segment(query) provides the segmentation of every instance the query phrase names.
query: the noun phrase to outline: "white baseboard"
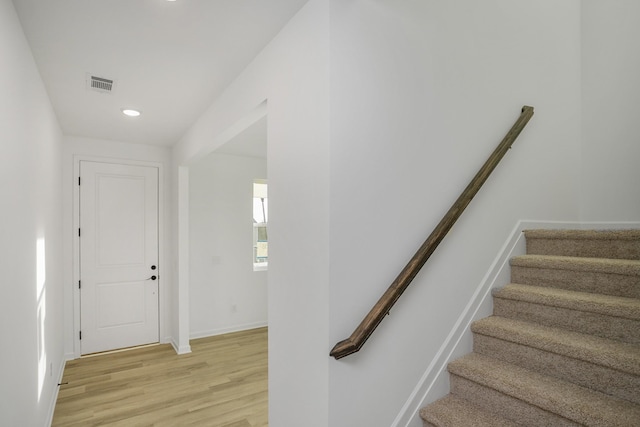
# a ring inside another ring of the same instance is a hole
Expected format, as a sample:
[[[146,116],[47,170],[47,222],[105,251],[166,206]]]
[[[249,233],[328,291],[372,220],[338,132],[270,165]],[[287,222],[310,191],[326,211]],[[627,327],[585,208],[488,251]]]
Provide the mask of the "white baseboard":
[[[229,327],[210,330],[193,332],[190,334],[190,338],[193,339],[203,338],[237,332],[265,327],[267,326],[267,321],[260,321],[246,324],[236,325]]]
[[[177,354],[179,355],[191,353],[191,349],[190,345],[179,346],[175,341],[173,338],[170,341],[170,343],[174,349]]]
[[[52,424],[56,405],[60,387],[64,373],[64,370],[66,365],[66,361],[71,359],[62,359],[58,372],[57,379],[55,383],[55,388],[51,400],[49,407],[47,418],[47,422],[46,426],[50,427]]]
[[[472,351],[472,335],[470,328],[471,322],[492,315],[493,305],[491,290],[496,287],[500,287],[509,283],[510,279],[510,269],[509,260],[515,256],[525,254],[526,250],[526,244],[523,231],[529,229],[613,229],[640,228],[640,222],[575,222],[522,220],[517,223],[513,230],[452,329],[394,421],[390,427],[421,427],[423,423],[419,416],[420,409],[426,405],[444,396],[449,393],[449,377],[446,368],[449,362]]]

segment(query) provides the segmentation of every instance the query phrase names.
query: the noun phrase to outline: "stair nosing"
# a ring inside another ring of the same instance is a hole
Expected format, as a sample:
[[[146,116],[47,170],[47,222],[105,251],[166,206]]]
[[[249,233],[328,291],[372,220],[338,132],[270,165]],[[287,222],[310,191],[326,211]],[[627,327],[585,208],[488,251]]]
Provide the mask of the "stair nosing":
[[[488,336],[505,341],[534,348],[562,356],[605,367],[634,375],[640,375],[640,346],[633,344],[608,339],[555,327],[547,326],[521,320],[495,316],[491,316],[474,322],[471,326],[471,331],[475,334]]]
[[[448,369],[452,375],[456,375],[527,403],[578,423],[584,424],[593,421],[599,422],[603,425],[616,425],[609,422],[621,419],[628,411],[632,411],[632,415],[640,420],[640,406],[596,391],[590,390],[563,380],[548,376],[486,356],[472,353],[450,363]],[[544,388],[544,393],[539,391]]]
[[[512,257],[510,260],[510,267],[518,267],[535,268],[553,270],[574,270],[586,272],[623,275],[626,276],[640,276],[640,260],[576,257],[572,256],[542,255],[528,254]]]
[[[632,320],[640,320],[640,301],[636,298],[594,293],[544,286],[539,286],[516,283],[510,283],[501,288],[496,288],[492,291],[493,297],[511,300],[520,301],[577,311],[593,313]]]
[[[527,229],[522,231],[527,239],[567,240],[598,240],[621,241],[629,241],[640,240],[640,230],[636,229],[624,229],[616,230],[612,229],[600,230],[559,229]]]
[[[459,411],[466,408],[467,415],[475,415],[474,420],[475,425],[486,426],[505,426],[516,427],[521,425],[514,421],[503,417],[497,414],[487,410],[471,402],[456,395],[449,394],[444,397],[424,407],[420,412],[420,417],[425,421],[438,425],[440,421],[446,421],[451,419],[445,416],[443,417],[441,412],[436,409],[434,414],[433,408],[437,406],[443,406],[452,405]],[[427,411],[428,407],[432,411]],[[479,420],[482,424],[478,424]]]

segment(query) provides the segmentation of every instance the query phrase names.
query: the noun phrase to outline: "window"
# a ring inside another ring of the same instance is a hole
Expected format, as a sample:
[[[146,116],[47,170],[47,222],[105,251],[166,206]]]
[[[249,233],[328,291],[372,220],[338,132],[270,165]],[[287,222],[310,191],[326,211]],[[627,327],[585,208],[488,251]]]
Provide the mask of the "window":
[[[266,180],[255,180],[253,184],[253,265],[254,271],[266,270],[268,265],[268,236],[267,232],[268,210],[267,184]]]

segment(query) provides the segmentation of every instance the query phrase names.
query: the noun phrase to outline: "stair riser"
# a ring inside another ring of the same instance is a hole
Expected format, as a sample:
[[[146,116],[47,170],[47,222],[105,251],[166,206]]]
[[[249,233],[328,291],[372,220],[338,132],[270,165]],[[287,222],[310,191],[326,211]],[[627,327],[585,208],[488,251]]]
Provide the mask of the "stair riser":
[[[474,334],[474,352],[488,356],[573,383],[640,404],[640,377],[602,366],[569,357],[556,354],[543,350],[519,344],[480,334]]]
[[[547,326],[558,327],[573,331],[640,345],[640,321],[562,308],[548,306],[521,301],[505,299],[494,297],[494,315],[514,319],[537,323]]]
[[[600,293],[598,294],[635,298],[640,298],[640,277],[616,274],[554,269],[525,267],[521,266],[511,266],[511,281],[514,283],[563,289],[583,292]]]
[[[553,239],[535,238],[527,237],[526,244],[527,250],[527,254],[540,255],[551,255],[581,257],[596,258],[623,259],[640,259],[640,241],[636,240],[617,240],[563,239]]]
[[[521,425],[508,420],[493,413],[489,413],[465,400],[450,394],[444,398],[432,403],[428,405],[420,411],[420,415],[425,425],[439,427],[467,426],[472,422],[474,427],[521,427]]]
[[[579,426],[579,424],[533,405],[495,390],[454,374],[450,374],[450,383],[451,393],[469,401],[501,416],[519,423],[523,425],[532,425],[562,427],[572,427]]]

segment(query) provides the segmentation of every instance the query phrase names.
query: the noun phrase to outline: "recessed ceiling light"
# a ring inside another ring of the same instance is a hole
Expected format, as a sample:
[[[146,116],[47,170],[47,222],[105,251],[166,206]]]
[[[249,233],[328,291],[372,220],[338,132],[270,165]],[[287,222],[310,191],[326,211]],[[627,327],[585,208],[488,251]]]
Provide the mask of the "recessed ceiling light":
[[[130,117],[137,117],[141,115],[141,112],[137,110],[131,109],[122,109],[122,113]]]

